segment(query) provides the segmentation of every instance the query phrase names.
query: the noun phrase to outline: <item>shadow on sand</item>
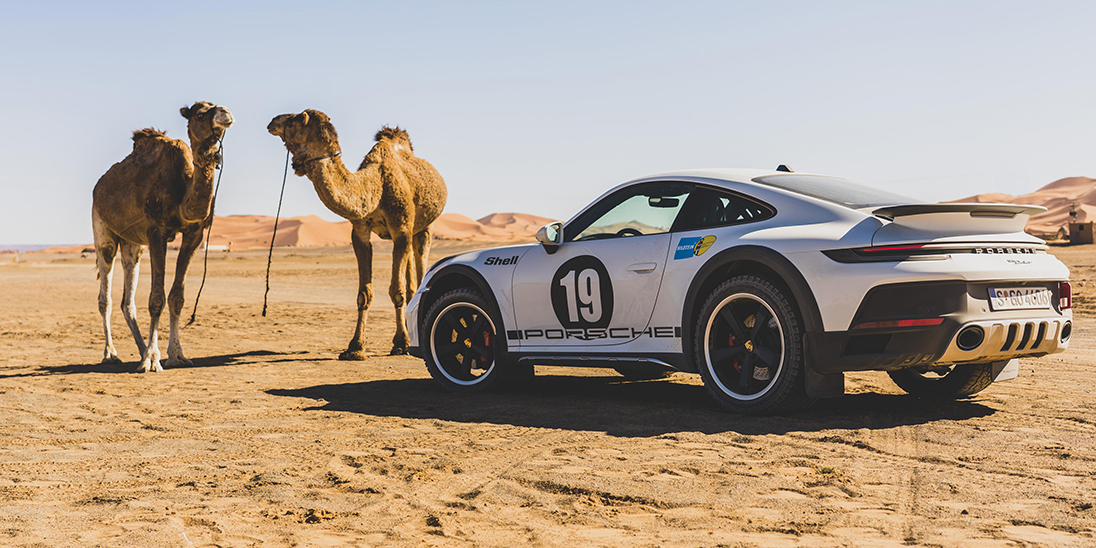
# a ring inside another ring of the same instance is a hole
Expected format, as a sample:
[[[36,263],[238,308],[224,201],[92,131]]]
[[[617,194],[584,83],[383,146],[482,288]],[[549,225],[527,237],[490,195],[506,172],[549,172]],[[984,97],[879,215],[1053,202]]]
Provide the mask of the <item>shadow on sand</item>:
[[[934,402],[901,395],[855,394],[819,402],[809,410],[788,416],[772,417],[745,416],[722,412],[710,398],[703,387],[666,381],[628,382],[617,376],[597,377],[550,376],[539,376],[527,386],[503,392],[467,394],[453,394],[443,390],[431,379],[389,380],[269,390],[271,395],[314,399],[323,403],[306,410],[342,411],[380,416],[603,432],[620,437],[647,437],[680,432],[759,434],[818,431],[828,429],[880,429],[945,420],[960,420],[991,415],[995,410],[975,401]]]
[[[279,352],[260,350],[246,352],[194,358],[191,364],[171,367],[164,366],[165,370],[172,369],[204,368],[257,363],[301,362],[306,361],[329,361],[333,357],[324,357],[306,358],[300,356],[309,353],[304,351],[298,352]],[[106,364],[102,363],[88,364],[78,364],[55,366],[43,366],[33,371],[6,375],[0,374],[0,378],[30,377],[63,374],[80,374],[93,373],[114,374],[135,373],[140,362],[135,361],[117,364]],[[279,356],[284,357],[280,359],[271,358]]]

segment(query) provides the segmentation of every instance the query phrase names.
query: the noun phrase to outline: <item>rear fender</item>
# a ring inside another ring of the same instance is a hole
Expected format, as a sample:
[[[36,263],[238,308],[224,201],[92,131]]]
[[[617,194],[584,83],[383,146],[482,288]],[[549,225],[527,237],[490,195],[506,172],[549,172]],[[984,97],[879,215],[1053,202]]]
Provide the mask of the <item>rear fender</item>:
[[[739,246],[724,250],[710,258],[694,277],[689,289],[683,308],[682,324],[683,332],[683,347],[687,364],[695,364],[692,345],[695,330],[694,321],[699,309],[711,288],[725,279],[735,267],[749,263],[757,264],[776,274],[780,279],[774,280],[788,289],[798,308],[804,324],[804,339],[807,333],[822,331],[823,325],[820,312],[812,290],[801,272],[784,256],[769,248],[758,246]],[[807,360],[805,376],[807,393],[814,398],[835,397],[844,394],[843,374],[821,374],[814,370],[815,359],[810,346],[805,345]]]

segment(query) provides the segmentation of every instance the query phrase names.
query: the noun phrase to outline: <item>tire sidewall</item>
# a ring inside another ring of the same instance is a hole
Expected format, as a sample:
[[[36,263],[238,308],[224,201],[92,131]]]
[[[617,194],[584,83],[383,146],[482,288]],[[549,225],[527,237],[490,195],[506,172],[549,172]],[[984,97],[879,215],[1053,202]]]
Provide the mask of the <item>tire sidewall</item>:
[[[477,392],[487,390],[495,386],[498,381],[502,367],[499,348],[498,319],[493,317],[486,299],[477,290],[466,288],[451,290],[439,298],[432,304],[425,317],[421,334],[424,360],[431,377],[445,389],[455,392]],[[493,361],[488,370],[475,383],[469,384],[454,382],[442,369],[435,359],[434,340],[434,329],[442,313],[451,309],[455,305],[472,305],[486,316],[494,332],[492,343]]]
[[[929,399],[955,399],[972,396],[992,384],[992,364],[976,364],[956,365],[944,376],[937,378],[926,378],[916,371],[911,369],[892,371],[888,373],[891,378],[901,389],[914,396]]]
[[[731,411],[754,414],[772,414],[792,411],[814,402],[805,394],[804,379],[805,356],[802,340],[802,323],[797,310],[779,287],[759,276],[744,275],[729,279],[718,286],[711,292],[698,313],[693,331],[694,335],[693,347],[696,366],[708,391],[718,404]],[[724,392],[712,374],[708,361],[706,344],[711,322],[720,304],[735,294],[747,294],[761,301],[771,310],[779,325],[783,349],[782,362],[775,378],[764,394],[752,399],[738,399]]]

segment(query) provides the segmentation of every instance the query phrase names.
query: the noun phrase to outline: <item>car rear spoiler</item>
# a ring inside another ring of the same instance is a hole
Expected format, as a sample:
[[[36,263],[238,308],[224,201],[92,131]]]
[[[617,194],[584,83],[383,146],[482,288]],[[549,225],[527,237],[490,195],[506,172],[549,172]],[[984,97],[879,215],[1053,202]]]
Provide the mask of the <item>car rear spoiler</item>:
[[[937,204],[917,204],[889,206],[876,209],[872,211],[873,215],[889,220],[893,220],[898,217],[939,213],[969,213],[973,217],[988,217],[1011,218],[1021,215],[1029,216],[1047,211],[1046,207],[1034,205],[1023,205],[996,203],[939,203]]]

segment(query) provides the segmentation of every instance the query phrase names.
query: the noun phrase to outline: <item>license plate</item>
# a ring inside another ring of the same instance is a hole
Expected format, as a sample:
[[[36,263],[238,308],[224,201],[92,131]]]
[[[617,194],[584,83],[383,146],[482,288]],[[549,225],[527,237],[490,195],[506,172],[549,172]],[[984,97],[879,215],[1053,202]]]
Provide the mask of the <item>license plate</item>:
[[[1045,309],[1051,307],[1051,291],[1046,288],[989,288],[989,293],[991,309],[995,311],[1023,309]]]

